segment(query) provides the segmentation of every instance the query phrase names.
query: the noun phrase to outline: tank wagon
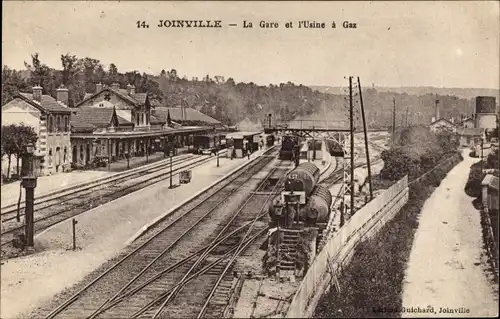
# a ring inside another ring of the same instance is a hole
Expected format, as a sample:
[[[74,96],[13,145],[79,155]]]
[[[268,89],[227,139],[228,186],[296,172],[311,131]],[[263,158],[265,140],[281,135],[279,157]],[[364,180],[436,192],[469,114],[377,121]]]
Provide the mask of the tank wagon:
[[[287,175],[285,182],[283,191],[272,200],[269,206],[268,211],[271,221],[270,226],[274,227],[279,223],[280,227],[291,228],[297,223],[302,223],[306,226],[318,227],[321,231],[328,221],[331,212],[332,196],[329,190],[322,186],[318,185],[320,174],[319,168],[313,164],[308,162],[301,164]]]

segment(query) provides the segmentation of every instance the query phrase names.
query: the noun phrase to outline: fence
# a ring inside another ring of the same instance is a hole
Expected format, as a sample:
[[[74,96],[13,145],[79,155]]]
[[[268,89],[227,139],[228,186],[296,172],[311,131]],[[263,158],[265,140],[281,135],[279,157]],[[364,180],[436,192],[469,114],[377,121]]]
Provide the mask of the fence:
[[[353,215],[345,224],[326,244],[322,250],[316,257],[313,263],[304,277],[292,301],[287,313],[287,318],[298,318],[311,317],[318,301],[322,294],[327,288],[332,280],[337,281],[336,274],[348,263],[354,252],[354,248],[361,242],[373,236],[385,224],[394,217],[401,208],[408,200],[408,178],[406,176],[374,199]]]

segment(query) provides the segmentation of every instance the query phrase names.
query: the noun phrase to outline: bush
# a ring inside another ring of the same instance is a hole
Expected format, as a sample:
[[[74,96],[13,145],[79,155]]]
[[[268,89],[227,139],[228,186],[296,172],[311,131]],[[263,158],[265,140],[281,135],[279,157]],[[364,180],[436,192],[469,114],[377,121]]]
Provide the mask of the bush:
[[[483,177],[483,175],[481,171],[481,162],[479,162],[472,165],[470,171],[467,183],[466,184],[464,190],[467,195],[472,197],[476,197],[476,198],[481,196],[481,184]]]
[[[434,190],[433,184],[439,184],[450,169],[458,162],[462,160],[461,156],[456,156],[454,160],[450,160],[417,182],[410,185],[409,200],[396,215],[393,219],[386,224],[381,229],[373,238],[362,243],[355,250],[352,261],[343,271],[340,283],[340,295],[333,289],[324,294],[314,313],[313,317],[351,317],[355,318],[370,317],[400,317],[399,311],[402,306],[402,297],[406,266],[410,255],[421,209]],[[377,312],[379,308],[394,309],[394,312]]]

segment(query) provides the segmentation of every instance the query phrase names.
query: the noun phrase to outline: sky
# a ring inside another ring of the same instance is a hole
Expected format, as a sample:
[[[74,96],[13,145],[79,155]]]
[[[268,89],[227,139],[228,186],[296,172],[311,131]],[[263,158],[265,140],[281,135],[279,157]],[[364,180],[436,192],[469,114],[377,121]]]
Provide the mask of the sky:
[[[362,82],[383,86],[425,86],[499,89],[499,33],[499,1],[393,2],[144,2],[140,1],[110,2],[42,2],[4,1],[2,25],[2,64],[17,69],[24,69],[24,61],[30,62],[30,54],[38,52],[43,63],[55,68],[61,68],[60,55],[69,53],[82,57],[92,57],[104,64],[115,63],[121,72],[136,70],[152,74],[159,74],[161,70],[176,69],[180,76],[201,78],[207,74],[234,78],[238,82],[252,82],[263,85],[291,82],[307,85],[346,86],[346,76],[360,76]],[[179,20],[222,20],[222,28],[157,28],[159,20]],[[326,29],[299,29],[297,23],[302,20],[325,22]],[[273,29],[258,27],[261,21],[278,22],[280,27]],[[356,24],[356,28],[342,28],[344,20]],[[137,28],[137,21],[146,21],[150,28]],[[254,28],[242,28],[243,20],[252,22]],[[285,28],[286,22],[292,22],[293,28]],[[337,28],[331,28],[333,21]]]

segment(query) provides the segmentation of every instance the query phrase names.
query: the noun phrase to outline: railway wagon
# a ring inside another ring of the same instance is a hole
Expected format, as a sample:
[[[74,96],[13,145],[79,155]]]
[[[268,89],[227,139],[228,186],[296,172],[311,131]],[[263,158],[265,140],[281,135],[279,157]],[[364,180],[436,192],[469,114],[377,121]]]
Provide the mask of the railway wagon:
[[[222,149],[226,148],[225,134],[217,133],[211,133],[213,134],[198,135],[194,136],[193,143],[193,153],[198,154],[211,154],[216,152],[218,148]]]
[[[286,175],[284,190],[272,200],[268,208],[268,213],[271,220],[271,227],[279,223],[283,227],[289,227],[295,222],[302,222],[307,225],[320,228],[327,224],[331,212],[332,196],[328,189],[318,184],[320,172],[318,167],[311,163],[303,163]]]
[[[305,208],[307,215],[308,219],[317,223],[327,223],[331,212],[332,199],[332,195],[330,191],[326,188],[318,184],[314,190],[311,195],[307,203]]]
[[[285,181],[285,191],[298,193],[300,192],[304,192],[305,196],[309,196],[318,183],[320,175],[320,171],[318,167],[312,163],[306,162],[301,164],[291,171],[288,175]]]

